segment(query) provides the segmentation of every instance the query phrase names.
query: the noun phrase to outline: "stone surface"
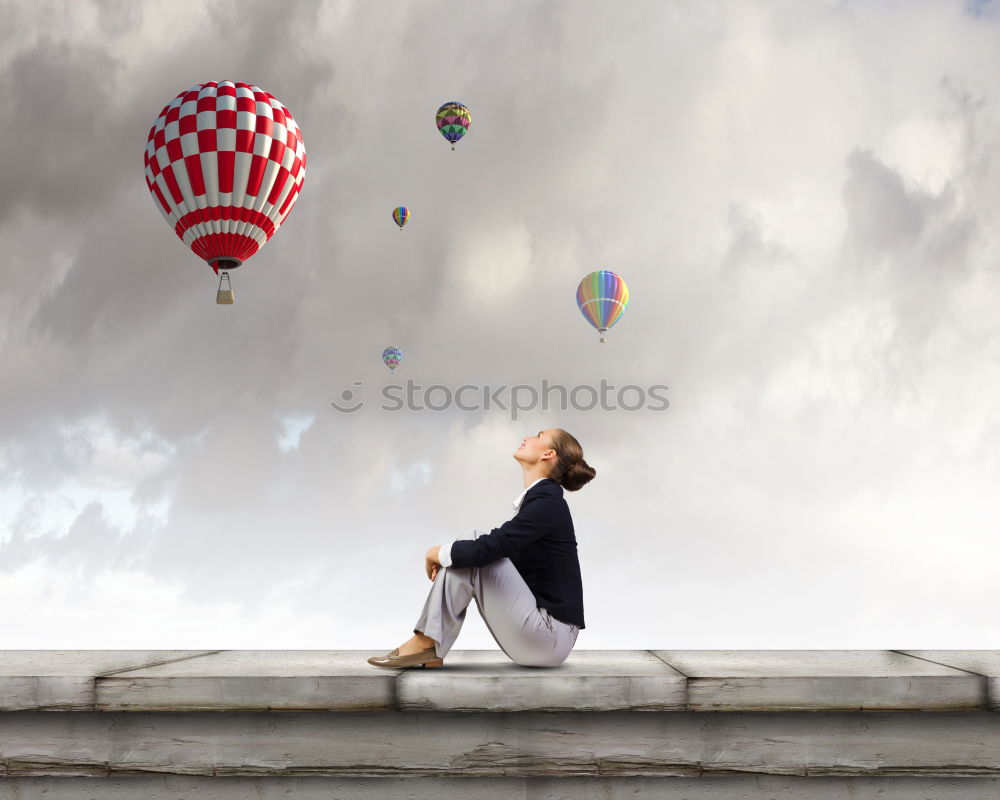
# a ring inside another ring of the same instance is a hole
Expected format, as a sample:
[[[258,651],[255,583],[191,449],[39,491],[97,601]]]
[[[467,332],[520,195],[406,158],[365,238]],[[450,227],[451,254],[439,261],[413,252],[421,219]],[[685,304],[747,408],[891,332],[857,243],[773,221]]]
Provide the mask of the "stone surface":
[[[687,677],[688,708],[695,711],[848,710],[908,710],[941,711],[987,709],[987,679],[964,670],[889,650],[700,650],[696,651],[654,650],[653,653]]]
[[[226,800],[393,800],[603,800],[986,800],[1000,796],[1000,778],[917,778],[905,777],[853,778],[781,776],[752,776],[687,778],[609,777],[453,779],[427,778],[360,778],[352,779],[313,777],[285,778],[201,777],[160,775],[135,777],[111,777],[97,782],[89,778],[0,778],[0,800]]]
[[[1000,650],[901,650],[897,652],[955,668],[966,670],[974,674],[985,677],[987,681],[987,704],[992,711],[1000,711]]]
[[[106,711],[150,711],[251,710],[386,711],[395,709],[395,681],[401,671],[379,668],[365,663],[372,651],[294,650],[290,651],[235,650],[218,652],[196,659],[124,671],[97,680],[96,709]]]
[[[505,796],[580,798],[616,796],[786,798],[990,797],[1000,776],[1000,725],[987,691],[998,671],[998,651],[577,651],[558,669],[530,668],[512,664],[501,651],[453,651],[443,668],[388,670],[366,664],[370,651],[6,651],[0,657],[0,759],[0,798],[175,797],[359,796],[366,788],[381,797],[497,795],[495,781],[509,781]]]
[[[97,676],[111,674],[119,670],[179,661],[219,651],[199,650],[2,650],[0,654],[0,711],[39,710],[92,710],[95,706],[95,684]]]
[[[648,651],[614,651],[574,650],[567,661],[557,668],[530,668],[517,665],[491,651],[453,651],[443,668],[407,669],[397,680],[397,708],[403,711],[607,711],[624,710],[641,711],[684,710],[686,705],[685,677]]]
[[[552,669],[514,665],[500,650],[452,651],[443,668],[390,670],[366,664],[370,651],[95,651],[0,651],[0,710],[213,711],[257,710],[372,711],[633,711],[912,710],[1000,710],[997,692],[1000,669],[1000,651],[676,651],[574,651],[562,666]]]
[[[103,776],[164,773],[211,776],[449,777],[462,778],[608,776],[729,776],[738,775],[1000,777],[1000,725],[994,712],[724,712],[466,713],[444,712],[325,713],[269,712],[46,713],[28,712],[0,714],[0,776]]]

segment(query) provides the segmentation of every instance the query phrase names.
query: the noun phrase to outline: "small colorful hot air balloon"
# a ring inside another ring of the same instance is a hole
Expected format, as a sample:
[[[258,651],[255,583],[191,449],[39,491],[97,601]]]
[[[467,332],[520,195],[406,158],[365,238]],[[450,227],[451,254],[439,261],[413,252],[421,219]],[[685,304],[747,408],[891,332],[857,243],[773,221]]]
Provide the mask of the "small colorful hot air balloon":
[[[436,123],[440,132],[452,145],[451,149],[455,151],[455,143],[465,135],[471,125],[471,113],[466,106],[456,101],[452,101],[444,104],[437,110]]]
[[[160,113],[149,132],[144,156],[146,182],[157,208],[180,239],[216,271],[234,269],[252,256],[269,240],[291,211],[304,181],[306,156],[301,132],[288,110],[275,98],[255,85],[239,82],[215,81],[199,84],[177,95]],[[221,277],[217,303],[232,303],[232,288],[223,290]]]
[[[629,304],[629,290],[623,279],[614,272],[607,270],[597,270],[584,277],[577,288],[577,304],[587,321],[601,333],[600,343],[606,343],[605,334],[620,318]]]
[[[403,358],[403,353],[398,347],[390,346],[383,351],[382,358],[387,367],[392,371],[400,364]]]
[[[395,222],[401,231],[403,227],[407,222],[410,216],[408,208],[404,206],[400,206],[393,210],[392,217]]]

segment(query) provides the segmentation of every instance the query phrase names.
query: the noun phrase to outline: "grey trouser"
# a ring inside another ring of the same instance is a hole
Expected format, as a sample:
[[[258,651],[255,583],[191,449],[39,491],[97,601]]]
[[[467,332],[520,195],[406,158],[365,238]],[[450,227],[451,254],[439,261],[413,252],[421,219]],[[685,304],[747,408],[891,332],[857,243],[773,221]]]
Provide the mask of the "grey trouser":
[[[440,567],[414,631],[434,639],[437,656],[443,659],[452,647],[462,627],[469,602],[474,596],[480,614],[499,646],[512,661],[523,666],[555,667],[563,663],[576,643],[579,627],[552,618],[546,609],[536,607],[535,597],[509,558],[503,558],[484,566],[463,568]],[[473,539],[485,534],[476,530]]]

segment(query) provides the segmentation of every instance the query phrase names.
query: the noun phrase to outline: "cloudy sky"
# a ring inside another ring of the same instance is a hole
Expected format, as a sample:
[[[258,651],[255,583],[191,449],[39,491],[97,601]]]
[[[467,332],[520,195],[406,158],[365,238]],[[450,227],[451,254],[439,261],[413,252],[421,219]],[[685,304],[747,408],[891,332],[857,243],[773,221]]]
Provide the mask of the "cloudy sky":
[[[1000,3],[953,0],[686,0],[637,2],[194,2],[0,1],[0,509],[0,648],[213,648],[392,649],[409,637],[430,586],[423,568],[428,547],[503,524],[524,481],[512,453],[526,434],[558,426],[577,436],[598,478],[568,499],[578,535],[586,621],[577,648],[996,648],[1000,519],[1000,260],[995,233],[1000,206]],[[286,223],[257,255],[234,273],[235,305],[215,304],[216,276],[176,238],[154,206],[142,176],[146,134],[162,107],[181,91],[212,79],[253,82],[283,101],[301,126],[308,158],[304,187]],[[382,388],[408,379],[423,387],[600,386],[667,387],[668,409],[525,409],[383,411]],[[631,289],[630,307],[602,345],[574,304],[579,279],[600,267],[619,272]],[[433,125],[437,106],[455,98],[471,107],[472,129],[453,153]],[[473,604],[456,649],[497,649]],[[394,374],[380,359],[389,344],[406,353]],[[353,414],[334,410],[346,390],[365,405]],[[389,215],[401,203],[413,212],[401,233]]]

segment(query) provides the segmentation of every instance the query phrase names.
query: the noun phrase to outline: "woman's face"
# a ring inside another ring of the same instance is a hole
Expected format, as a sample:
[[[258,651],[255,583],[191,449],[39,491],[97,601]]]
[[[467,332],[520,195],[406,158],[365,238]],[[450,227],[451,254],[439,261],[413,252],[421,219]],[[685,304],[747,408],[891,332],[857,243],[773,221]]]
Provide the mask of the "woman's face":
[[[518,460],[531,464],[538,462],[543,454],[549,451],[553,451],[549,430],[542,430],[533,435],[526,436],[519,447],[514,453],[514,457]]]

